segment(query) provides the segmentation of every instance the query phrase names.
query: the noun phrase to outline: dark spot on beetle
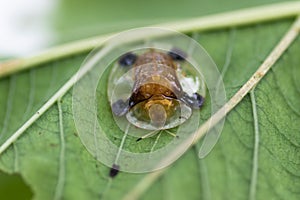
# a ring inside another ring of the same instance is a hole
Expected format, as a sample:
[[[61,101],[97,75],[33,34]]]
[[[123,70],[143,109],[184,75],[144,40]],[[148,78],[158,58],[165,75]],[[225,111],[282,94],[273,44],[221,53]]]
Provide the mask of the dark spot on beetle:
[[[38,132],[39,135],[43,134],[41,133],[43,132]]]
[[[119,165],[115,164],[113,164],[110,170],[109,175],[112,179],[113,178],[118,175],[120,167]]]
[[[185,60],[186,56],[187,57],[186,53],[179,49],[175,48],[171,49],[168,53],[168,54],[172,59],[177,61],[181,61]]]
[[[132,53],[127,53],[122,56],[121,57],[119,60],[119,64],[122,66],[127,67],[125,66],[130,66],[134,64],[137,58],[137,55],[136,55]]]
[[[129,109],[128,101],[125,102],[121,99],[118,100],[112,104],[111,109],[112,107],[112,111],[115,115],[119,116],[122,116],[127,113],[127,112]]]
[[[197,93],[193,93],[192,96],[190,96],[187,94],[185,92],[182,98],[183,101],[191,107],[197,109],[201,108],[203,104],[205,99],[204,98],[204,97]]]
[[[188,119],[184,116],[179,116],[179,119],[183,119],[187,120]]]

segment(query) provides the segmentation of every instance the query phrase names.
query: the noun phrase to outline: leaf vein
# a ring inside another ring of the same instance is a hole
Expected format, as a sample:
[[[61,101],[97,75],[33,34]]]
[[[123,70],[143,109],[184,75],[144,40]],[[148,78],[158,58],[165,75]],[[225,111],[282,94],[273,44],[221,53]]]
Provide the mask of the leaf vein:
[[[29,89],[30,87],[29,96],[28,103],[25,111],[23,115],[23,119],[24,121],[29,114],[33,106],[35,93],[35,71],[36,70],[32,69],[31,68],[29,77],[30,81],[30,84]]]
[[[201,186],[203,194],[202,195],[202,199],[204,200],[208,200],[212,199],[211,196],[212,196],[211,191],[209,180],[208,172],[206,164],[204,159],[197,159],[198,169],[199,170],[199,174],[201,181]],[[196,156],[196,158],[198,158],[198,151],[195,145],[193,149]]]
[[[274,153],[266,146],[262,144],[260,146],[264,148],[270,155],[279,165],[286,173],[293,177],[298,177],[296,178],[300,179],[300,174],[298,174],[294,172],[293,172],[283,165],[282,161],[276,157]],[[282,171],[278,171],[278,173],[282,173]]]
[[[58,109],[59,113],[59,121],[60,139],[60,147],[59,164],[58,179],[55,191],[54,199],[57,200],[61,199],[63,193],[65,181],[65,143],[63,123],[63,113],[61,104],[61,100],[59,99],[57,102]]]
[[[255,200],[256,198],[256,194],[258,171],[258,160],[259,142],[259,132],[258,117],[257,113],[256,102],[255,97],[254,90],[255,89],[251,90],[250,95],[252,106],[253,117],[254,127],[254,142],[253,155],[252,172],[251,177],[250,188],[249,199],[251,200]]]
[[[260,112],[261,112],[266,116],[264,117],[274,128],[274,130],[275,128],[278,134],[279,132],[279,136],[280,135],[294,147],[296,148],[300,148],[300,144],[295,143],[298,141],[295,141],[295,142],[287,137],[284,133],[285,132],[280,131],[280,127],[279,129],[278,126],[273,122],[269,119],[268,114],[263,110],[265,109],[260,108],[261,107],[257,105],[257,109],[258,107]],[[265,125],[260,123],[261,126],[263,126]]]
[[[11,78],[10,76],[9,86],[8,97],[7,96],[6,107],[6,111],[4,119],[3,126],[2,130],[0,134],[0,141],[3,136],[4,138],[5,132],[6,132],[8,127],[8,123],[10,119],[12,110],[12,103],[15,92],[16,86],[16,77],[14,74]]]

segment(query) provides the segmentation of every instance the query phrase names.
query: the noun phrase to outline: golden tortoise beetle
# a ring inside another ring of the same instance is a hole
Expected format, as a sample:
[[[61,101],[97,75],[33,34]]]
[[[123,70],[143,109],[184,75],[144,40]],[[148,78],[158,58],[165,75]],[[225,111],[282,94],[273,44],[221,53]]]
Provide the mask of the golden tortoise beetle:
[[[156,130],[169,129],[177,126],[183,123],[190,117],[193,109],[200,109],[204,102],[204,96],[199,94],[197,91],[188,94],[184,89],[182,80],[185,78],[184,70],[180,69],[183,62],[185,62],[186,54],[180,50],[176,49],[173,49],[167,53],[159,50],[149,49],[148,50],[139,55],[129,52],[120,57],[118,61],[120,67],[127,68],[131,68],[133,71],[132,77],[133,83],[131,94],[128,99],[118,99],[110,105],[115,116],[122,116],[126,115],[127,120],[133,125],[143,129],[152,130]]]

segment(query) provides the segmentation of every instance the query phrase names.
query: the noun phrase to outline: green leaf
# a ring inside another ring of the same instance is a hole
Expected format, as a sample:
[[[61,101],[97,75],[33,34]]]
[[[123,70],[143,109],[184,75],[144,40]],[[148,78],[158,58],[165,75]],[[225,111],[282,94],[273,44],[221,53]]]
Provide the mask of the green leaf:
[[[256,179],[254,194],[257,199],[298,199],[300,184],[300,116],[300,106],[299,102],[300,88],[298,77],[300,76],[299,63],[300,42],[299,37],[257,86],[253,92],[255,101],[248,96],[236,107],[227,116],[225,125],[220,140],[211,153],[204,160],[199,160],[198,155],[199,144],[190,149],[186,154],[172,165],[160,178],[154,181],[150,188],[141,198],[146,199],[249,199],[251,184]],[[137,174],[121,173],[113,180],[108,178],[109,168],[98,162],[87,151],[80,141],[73,121],[72,110],[72,89],[64,97],[47,111],[17,140],[0,156],[0,169],[6,172],[18,172],[33,190],[35,199],[100,199],[122,199],[147,177],[147,174]],[[202,44],[213,58],[223,75],[228,99],[234,95],[238,90],[254,73],[291,25],[292,20],[281,20],[276,22],[260,24],[223,30],[206,32],[198,32],[194,31],[189,33]],[[87,55],[82,54],[57,60],[23,72],[14,74],[0,80],[0,120],[4,123],[0,125],[0,144],[2,144],[60,88],[76,71]],[[254,137],[255,133],[259,135],[257,177],[253,176],[253,167]],[[122,142],[120,137],[114,138],[115,129],[107,134],[118,143]],[[206,120],[209,116],[207,104],[203,111]],[[100,110],[110,113],[110,108],[103,105]],[[132,146],[128,147],[138,151],[138,146]],[[258,125],[258,131],[253,127],[256,121]],[[258,111],[256,116],[253,111],[254,107]]]

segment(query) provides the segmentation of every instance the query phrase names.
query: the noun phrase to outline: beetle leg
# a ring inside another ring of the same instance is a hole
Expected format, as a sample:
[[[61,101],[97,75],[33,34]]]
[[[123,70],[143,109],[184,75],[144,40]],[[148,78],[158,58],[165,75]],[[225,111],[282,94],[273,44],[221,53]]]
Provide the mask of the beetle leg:
[[[197,109],[201,108],[204,102],[204,97],[197,93],[193,93],[192,96],[187,95],[189,94],[184,93],[182,97],[182,100],[192,108]]]
[[[127,53],[121,56],[119,60],[119,64],[124,67],[130,66],[134,64],[137,58],[137,55],[129,52],[130,53]]]
[[[137,142],[141,140],[152,136],[155,135],[161,131],[162,130],[155,130],[153,131],[152,131],[145,135],[141,137],[136,140]]]
[[[175,138],[179,138],[179,136],[177,136],[177,135],[173,133],[168,130],[165,130],[167,133]]]
[[[124,115],[128,112],[129,108],[129,104],[128,100],[126,101],[122,101],[124,100],[120,99],[118,100],[112,104],[112,111],[115,115],[119,116],[123,116]]]

